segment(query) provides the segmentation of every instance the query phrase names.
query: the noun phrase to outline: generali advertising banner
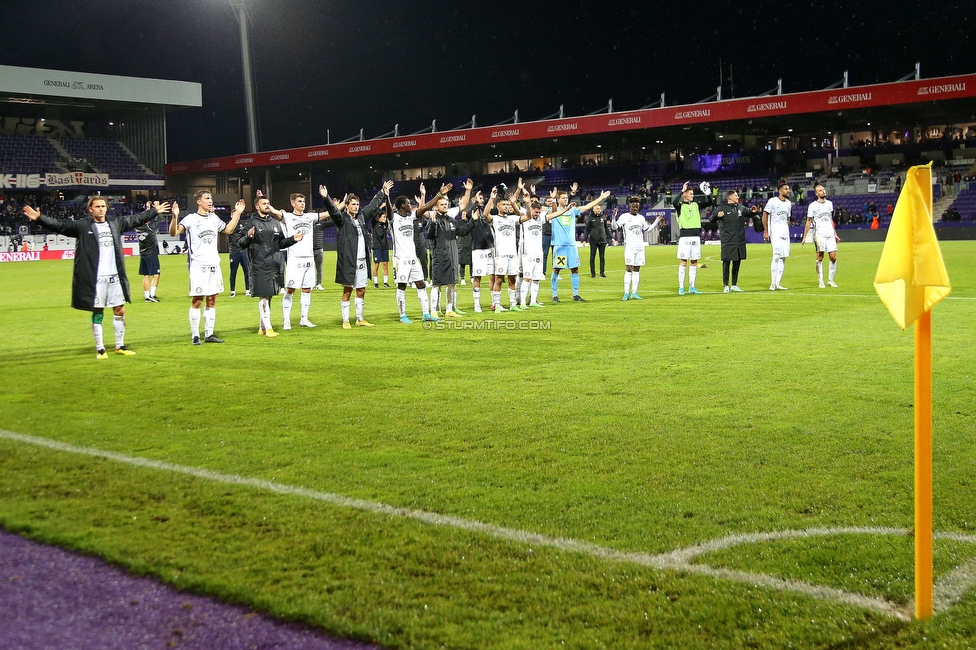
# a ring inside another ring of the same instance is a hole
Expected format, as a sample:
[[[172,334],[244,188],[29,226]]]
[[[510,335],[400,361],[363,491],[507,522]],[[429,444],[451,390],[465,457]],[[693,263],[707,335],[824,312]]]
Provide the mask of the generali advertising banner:
[[[75,250],[50,250],[48,251],[0,252],[0,263],[11,262],[48,261],[55,260],[73,260],[75,256]],[[123,256],[130,257],[134,255],[134,248],[130,247],[123,247]]]
[[[669,127],[699,123],[725,122],[775,116],[833,112],[854,109],[976,97],[976,74],[951,77],[779,95],[726,100],[703,104],[677,106],[532,122],[510,125],[336,144],[167,164],[165,173],[172,175],[216,172],[250,167],[299,163],[424,150],[432,150],[509,141],[524,141],[566,136]]]

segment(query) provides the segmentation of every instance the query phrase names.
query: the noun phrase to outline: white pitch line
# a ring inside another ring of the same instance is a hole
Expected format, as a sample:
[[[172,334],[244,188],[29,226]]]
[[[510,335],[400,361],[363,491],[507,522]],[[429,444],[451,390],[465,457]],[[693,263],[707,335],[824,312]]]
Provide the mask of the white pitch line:
[[[303,497],[347,508],[415,520],[434,525],[455,528],[526,545],[552,548],[612,561],[639,565],[665,571],[695,574],[712,578],[805,595],[816,599],[865,608],[898,619],[911,620],[910,610],[907,606],[834,588],[761,574],[690,563],[698,556],[742,544],[808,537],[849,534],[905,535],[907,530],[891,528],[822,528],[764,533],[738,534],[656,555],[640,552],[627,552],[570,538],[559,538],[438,513],[405,508],[289,485],[132,456],[94,448],[77,446],[49,439],[0,430],[0,438],[62,452],[106,459],[132,466],[176,473],[219,483],[244,486],[279,494]],[[976,583],[976,559],[959,567],[936,586],[936,611],[946,611]],[[940,533],[935,537],[976,544],[976,537],[955,533]]]

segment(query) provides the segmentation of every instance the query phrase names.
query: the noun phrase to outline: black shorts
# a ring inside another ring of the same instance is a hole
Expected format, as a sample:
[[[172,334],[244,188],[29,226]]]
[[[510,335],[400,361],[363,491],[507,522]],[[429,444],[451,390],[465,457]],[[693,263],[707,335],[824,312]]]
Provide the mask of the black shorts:
[[[151,256],[141,256],[139,270],[139,275],[146,276],[154,276],[160,274],[160,267],[159,258],[156,254]]]
[[[389,249],[373,249],[373,255],[374,263],[389,262]]]

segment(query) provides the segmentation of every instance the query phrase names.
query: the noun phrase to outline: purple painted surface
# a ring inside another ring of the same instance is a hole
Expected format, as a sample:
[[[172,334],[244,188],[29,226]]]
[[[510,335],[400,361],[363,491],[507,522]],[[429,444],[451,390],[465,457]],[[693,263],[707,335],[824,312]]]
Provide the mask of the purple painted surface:
[[[375,647],[355,642],[328,638],[317,631],[300,625],[278,621],[243,607],[228,605],[214,599],[181,593],[152,579],[131,577],[121,570],[98,560],[36,543],[0,530],[0,648],[7,650],[54,650],[77,649],[122,650],[180,648],[186,650],[276,649],[357,650]]]

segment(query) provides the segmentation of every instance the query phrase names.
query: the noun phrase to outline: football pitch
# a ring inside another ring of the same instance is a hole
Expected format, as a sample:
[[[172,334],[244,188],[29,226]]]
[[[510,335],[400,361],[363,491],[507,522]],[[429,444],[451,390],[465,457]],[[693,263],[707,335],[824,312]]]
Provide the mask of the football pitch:
[[[941,243],[954,292],[933,311],[935,618],[913,622],[913,339],[896,326],[872,289],[881,243],[840,243],[837,289],[817,289],[813,248],[795,245],[782,282],[790,291],[769,292],[769,246],[750,246],[739,281],[745,293],[723,295],[719,246],[707,246],[697,285],[705,294],[678,296],[674,247],[649,247],[639,286],[644,300],[623,302],[623,249],[607,249],[607,279],[588,277],[588,249],[581,249],[583,303],[572,302],[569,277],[560,282],[561,305],[550,304],[548,280],[539,294],[546,307],[516,314],[472,314],[470,286],[459,287],[459,307],[470,314],[454,329],[422,327],[415,290],[406,291],[412,326],[398,323],[393,289],[367,289],[366,316],[377,327],[341,330],[333,254],[326,253],[323,291],[314,291],[310,317],[318,329],[299,328],[296,299],[291,330],[274,339],[257,336],[257,302],[242,295],[230,299],[227,256],[215,332],[227,343],[190,346],[185,257],[164,257],[159,305],[143,303],[137,257],[126,260],[135,303],[127,306],[127,343],[138,355],[95,361],[88,314],[70,309],[71,261],[0,264],[0,526],[33,539],[90,554],[183,589],[246,605],[335,634],[395,648],[898,647],[969,647],[976,634],[976,351],[976,242]],[[272,320],[280,332],[280,298],[273,299]],[[107,315],[104,335],[110,351],[113,334]]]

